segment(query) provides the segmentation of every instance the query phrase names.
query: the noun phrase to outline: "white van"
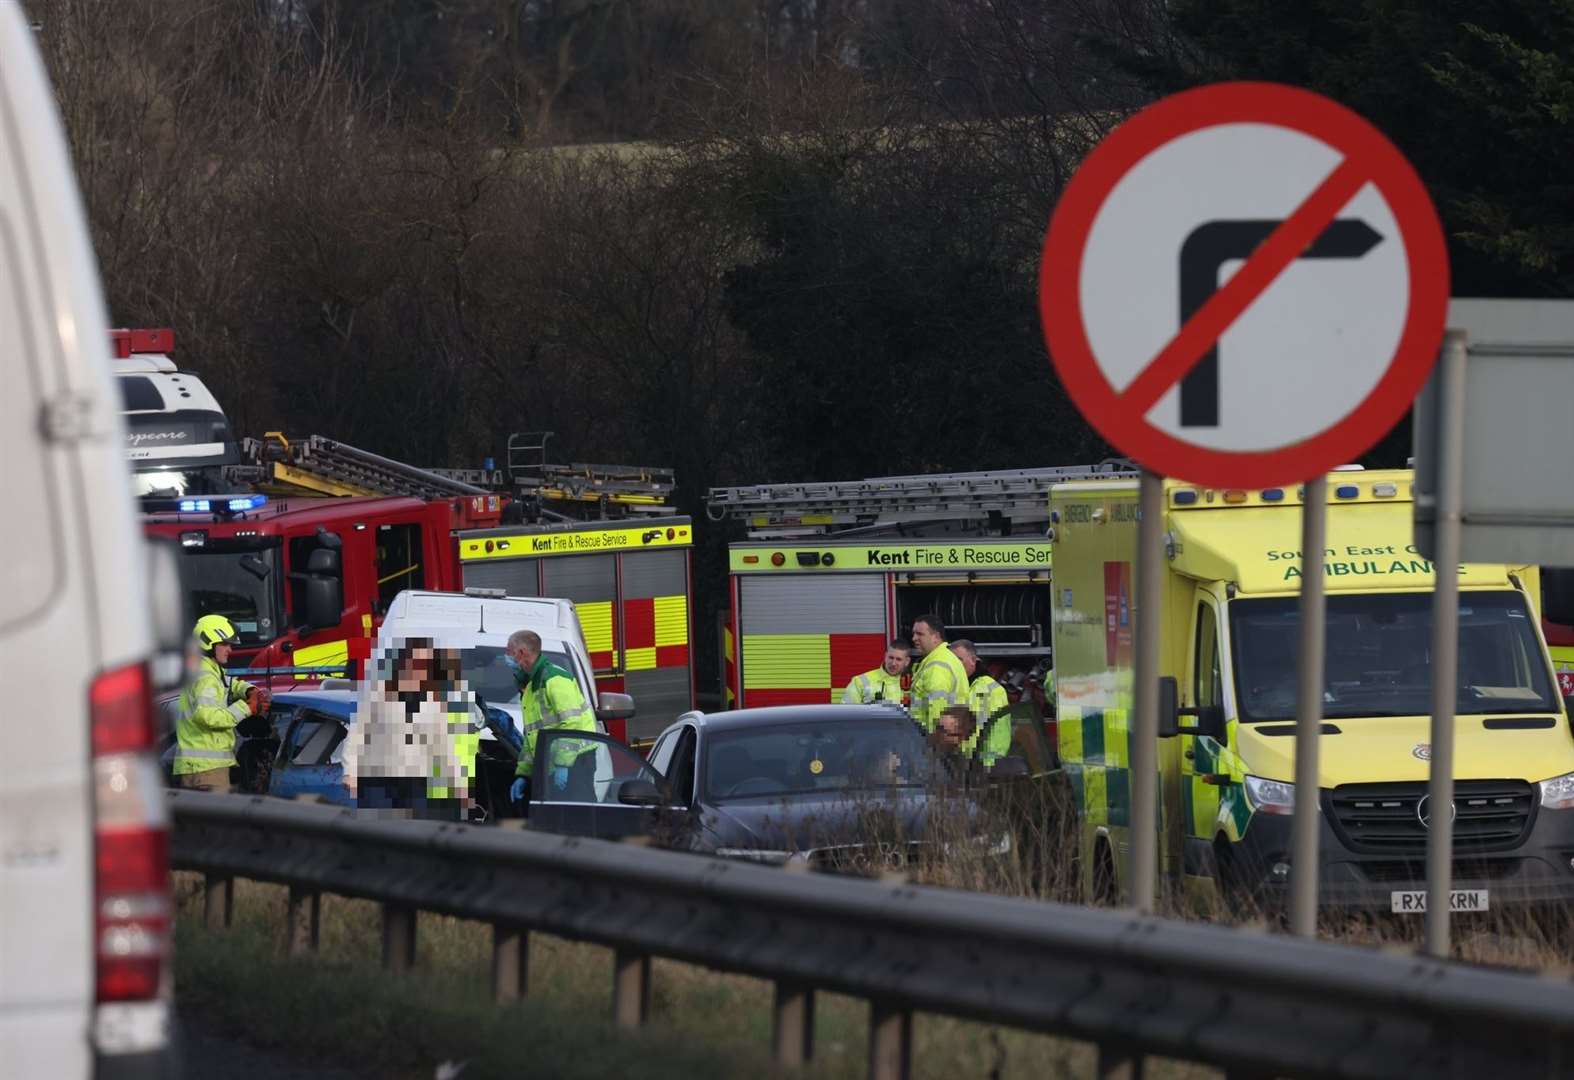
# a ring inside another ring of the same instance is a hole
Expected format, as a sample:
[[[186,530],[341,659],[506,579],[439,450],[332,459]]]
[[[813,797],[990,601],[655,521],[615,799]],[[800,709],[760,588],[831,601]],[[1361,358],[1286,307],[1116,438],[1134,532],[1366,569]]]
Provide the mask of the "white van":
[[[126,455],[132,466],[135,495],[183,496],[224,491],[223,467],[240,462],[240,450],[219,402],[194,372],[180,370],[168,353],[174,349],[174,335],[171,329],[141,330],[111,330],[115,358],[113,368],[126,422]]]
[[[519,694],[511,668],[504,660],[507,640],[516,630],[529,629],[541,636],[544,656],[573,675],[585,699],[596,712],[601,731],[633,715],[633,701],[624,694],[598,693],[581,626],[573,603],[565,599],[508,597],[501,589],[468,588],[464,593],[404,590],[394,598],[376,637],[373,656],[385,655],[398,641],[416,637],[430,638],[435,646],[460,649],[462,669],[470,686],[491,706],[507,711],[518,733],[522,731]]]
[[[0,0],[0,325],[6,329],[8,387],[0,397],[0,433],[7,502],[19,511],[0,539],[0,681],[9,701],[0,723],[0,760],[7,764],[0,805],[0,1069],[9,1077],[167,1076],[171,1068],[170,896],[166,799],[152,748],[151,685],[155,669],[176,680],[182,669],[156,665],[149,588],[175,601],[163,607],[159,641],[178,650],[182,639],[174,565],[165,552],[153,565],[134,515],[119,398],[112,380],[106,317],[87,228],[50,86],[19,3]]]

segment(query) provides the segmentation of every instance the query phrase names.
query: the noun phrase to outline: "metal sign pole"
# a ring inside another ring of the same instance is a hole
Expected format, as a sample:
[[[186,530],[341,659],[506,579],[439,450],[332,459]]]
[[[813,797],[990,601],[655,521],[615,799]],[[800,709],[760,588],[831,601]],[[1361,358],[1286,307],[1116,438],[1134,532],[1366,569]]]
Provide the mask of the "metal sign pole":
[[[1458,657],[1458,588],[1460,547],[1466,334],[1452,329],[1445,334],[1437,376],[1438,401],[1435,545],[1435,583],[1431,653],[1431,694],[1432,708],[1429,788],[1421,819],[1428,829],[1425,946],[1428,954],[1443,958],[1450,952],[1450,900],[1454,794],[1453,753]]]
[[[1326,541],[1326,476],[1320,475],[1304,484],[1302,506],[1301,574],[1299,609],[1299,654],[1297,718],[1294,767],[1295,803],[1292,827],[1290,929],[1295,935],[1313,937],[1316,933],[1319,869],[1319,796],[1318,763],[1324,687],[1326,610],[1324,569]]]
[[[1158,801],[1157,795],[1158,691],[1164,555],[1163,548],[1163,478],[1145,469],[1140,477],[1137,567],[1137,601],[1134,669],[1135,689],[1129,748],[1131,779],[1131,903],[1140,914],[1153,912],[1157,879]]]

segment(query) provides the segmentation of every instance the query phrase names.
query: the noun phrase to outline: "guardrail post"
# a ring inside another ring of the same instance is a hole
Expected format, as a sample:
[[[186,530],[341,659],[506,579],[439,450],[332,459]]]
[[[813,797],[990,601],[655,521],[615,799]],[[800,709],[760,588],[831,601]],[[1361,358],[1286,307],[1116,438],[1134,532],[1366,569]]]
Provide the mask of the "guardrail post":
[[[1141,1080],[1143,1072],[1143,1059],[1141,1054],[1122,1046],[1101,1043],[1098,1047],[1098,1057],[1097,1074],[1100,1080]]]
[[[288,956],[308,955],[317,951],[319,943],[320,925],[320,894],[291,884],[288,897],[286,934]]]
[[[493,953],[492,976],[494,1001],[498,1004],[507,1004],[526,996],[528,991],[529,932],[518,927],[501,924],[493,924]]]
[[[414,966],[416,946],[416,909],[409,907],[385,902],[382,906],[383,942],[383,965],[396,975],[406,973]]]
[[[205,924],[208,929],[225,929],[231,926],[233,917],[233,905],[234,883],[233,878],[208,873],[204,879],[204,910]]]
[[[911,1064],[912,1012],[905,1007],[878,1001],[871,1001],[869,1039],[869,1080],[908,1080]]]
[[[782,1066],[797,1067],[807,1064],[812,1059],[814,1026],[814,992],[812,988],[786,981],[776,981],[774,990],[773,1057]]]
[[[615,951],[614,964],[613,1017],[617,1027],[636,1028],[644,1024],[648,1016],[651,966],[649,955],[621,950]]]

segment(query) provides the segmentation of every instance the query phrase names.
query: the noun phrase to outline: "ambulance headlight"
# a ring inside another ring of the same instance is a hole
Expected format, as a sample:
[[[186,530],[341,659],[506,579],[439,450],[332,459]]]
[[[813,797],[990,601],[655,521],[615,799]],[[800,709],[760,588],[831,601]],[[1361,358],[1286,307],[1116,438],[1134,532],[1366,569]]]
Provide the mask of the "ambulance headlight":
[[[1553,809],[1558,810],[1574,808],[1574,772],[1540,781],[1541,804],[1544,809]]]
[[[1292,815],[1294,811],[1295,797],[1295,784],[1246,775],[1244,784],[1248,798],[1254,809],[1267,814]]]

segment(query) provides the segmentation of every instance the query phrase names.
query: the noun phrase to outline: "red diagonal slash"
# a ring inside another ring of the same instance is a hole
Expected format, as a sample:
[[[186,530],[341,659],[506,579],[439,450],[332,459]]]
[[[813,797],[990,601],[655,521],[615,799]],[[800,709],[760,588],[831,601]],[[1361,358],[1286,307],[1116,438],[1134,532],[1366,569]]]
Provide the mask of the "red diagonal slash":
[[[1370,178],[1347,157],[1289,217],[1254,251],[1237,273],[1208,299],[1118,397],[1118,403],[1133,410],[1135,415],[1145,415],[1170,388],[1184,378],[1243,311],[1315,240]]]

